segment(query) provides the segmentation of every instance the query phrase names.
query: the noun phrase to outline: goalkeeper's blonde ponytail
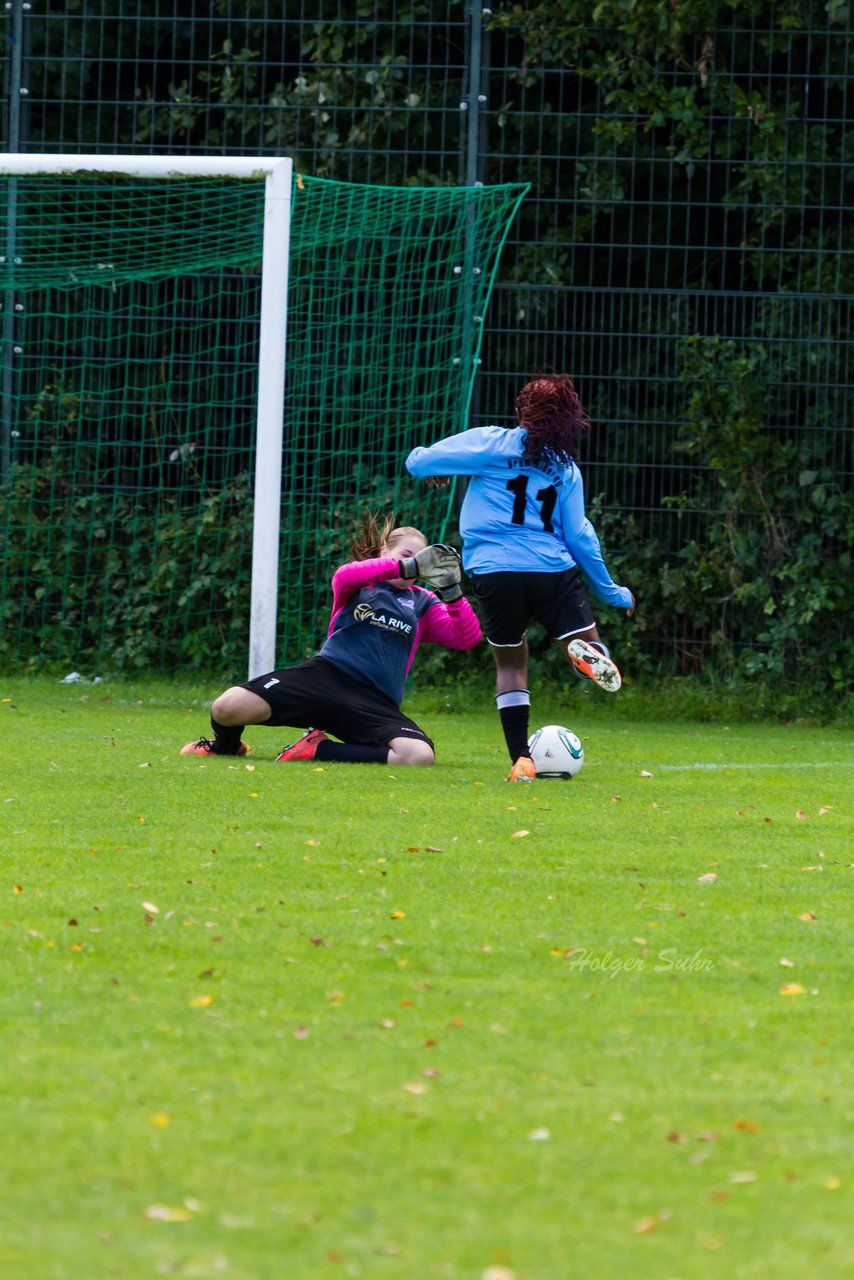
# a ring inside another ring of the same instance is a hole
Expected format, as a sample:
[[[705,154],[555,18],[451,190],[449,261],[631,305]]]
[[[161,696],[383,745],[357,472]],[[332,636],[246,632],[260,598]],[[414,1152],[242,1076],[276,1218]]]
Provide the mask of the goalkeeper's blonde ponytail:
[[[420,530],[410,526],[396,526],[394,514],[382,517],[379,512],[366,511],[361,523],[356,527],[351,545],[351,552],[353,560],[363,560],[380,557],[384,548],[403,539],[417,537],[427,546],[427,539]]]

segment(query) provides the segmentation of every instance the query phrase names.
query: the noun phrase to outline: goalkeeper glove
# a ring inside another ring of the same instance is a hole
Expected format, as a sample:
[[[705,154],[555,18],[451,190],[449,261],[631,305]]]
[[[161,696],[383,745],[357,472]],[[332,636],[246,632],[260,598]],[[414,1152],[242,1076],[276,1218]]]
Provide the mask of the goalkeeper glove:
[[[439,600],[447,604],[455,601],[461,599],[463,594],[459,579],[455,582],[445,587],[433,587],[434,591]]]
[[[460,557],[457,551],[445,544],[434,544],[425,548],[413,557],[398,562],[400,577],[405,580],[420,578],[433,587],[442,588],[449,587],[460,581]]]

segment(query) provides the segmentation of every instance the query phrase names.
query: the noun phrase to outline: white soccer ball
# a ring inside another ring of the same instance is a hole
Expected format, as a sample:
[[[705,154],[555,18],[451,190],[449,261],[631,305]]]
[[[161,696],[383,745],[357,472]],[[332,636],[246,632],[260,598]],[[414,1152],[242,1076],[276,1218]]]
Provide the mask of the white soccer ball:
[[[557,725],[549,725],[536,730],[528,741],[529,751],[539,778],[568,780],[577,775],[582,767],[584,759],[583,747],[578,737],[567,728]]]

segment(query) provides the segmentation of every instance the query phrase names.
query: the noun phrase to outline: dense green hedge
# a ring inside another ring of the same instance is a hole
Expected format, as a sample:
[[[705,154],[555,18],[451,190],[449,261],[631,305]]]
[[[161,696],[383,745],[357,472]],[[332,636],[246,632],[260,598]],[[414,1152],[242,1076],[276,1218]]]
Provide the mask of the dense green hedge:
[[[486,336],[486,398],[531,365],[531,345],[552,323],[552,298],[624,285],[649,295],[627,318],[616,363],[597,373],[592,411],[612,425],[591,448],[589,507],[617,576],[634,588],[641,603],[635,620],[601,610],[601,628],[634,672],[673,676],[701,674],[743,683],[790,678],[838,695],[854,685],[852,434],[850,423],[850,314],[854,288],[854,132],[849,121],[850,19],[847,0],[562,0],[525,4],[494,3],[488,23],[490,89],[481,178],[534,181],[502,268],[502,281],[527,290],[502,333]],[[151,79],[122,117],[121,145],[133,148],[276,150],[292,154],[308,173],[361,180],[441,184],[461,180],[460,153],[448,124],[465,88],[465,3],[358,1],[345,18],[339,0],[318,0],[288,67],[271,57],[268,0],[245,0],[238,29],[223,6],[213,6],[203,59],[193,55],[194,23],[182,17],[164,29],[155,0],[140,0],[134,22],[148,49]],[[134,511],[135,537],[159,548],[150,560],[135,562],[119,538],[96,553],[129,591],[90,631],[126,664],[155,663],[187,638],[181,662],[223,661],[243,640],[243,595],[231,568],[246,555],[245,510],[225,493],[172,499],[172,508]],[[32,600],[7,605],[6,658],[21,656],[12,637],[31,626],[44,656],[62,657],[63,616],[87,611],[69,567],[54,581],[56,538],[36,517],[25,538],[7,538],[5,574],[38,567],[57,603],[47,624]],[[47,72],[90,103],[74,145],[101,146],[98,86],[125,78],[109,0],[98,59],[75,47],[84,25],[68,24],[62,47],[34,48]],[[164,575],[183,571],[174,554],[194,503],[196,517],[216,520],[218,539],[196,564],[180,610],[162,617],[156,587]],[[67,545],[93,556],[92,532],[121,499],[70,489],[62,496]],[[56,485],[48,452],[0,501],[0,529],[33,511],[32,494]],[[651,501],[632,501],[627,470],[608,460],[637,456],[654,480]],[[59,116],[32,106],[30,148],[59,145]],[[579,373],[590,382],[599,352],[578,321]],[[702,307],[707,293],[738,300],[738,311]],[[426,660],[427,672],[455,671],[454,659],[437,654]],[[638,246],[620,231],[629,215],[640,222]],[[629,405],[621,397],[634,376],[646,391]],[[311,645],[312,618],[297,649]],[[317,573],[329,569],[319,542]]]

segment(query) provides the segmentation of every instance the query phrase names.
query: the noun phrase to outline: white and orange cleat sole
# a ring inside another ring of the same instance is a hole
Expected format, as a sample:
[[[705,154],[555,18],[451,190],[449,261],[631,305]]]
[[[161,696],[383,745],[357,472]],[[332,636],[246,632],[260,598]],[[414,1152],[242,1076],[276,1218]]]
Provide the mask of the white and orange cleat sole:
[[[621,686],[622,680],[620,672],[613,660],[585,641],[577,639],[570,642],[568,646],[568,656],[575,669],[583,676],[591,680],[604,690],[613,693],[617,692]]]

